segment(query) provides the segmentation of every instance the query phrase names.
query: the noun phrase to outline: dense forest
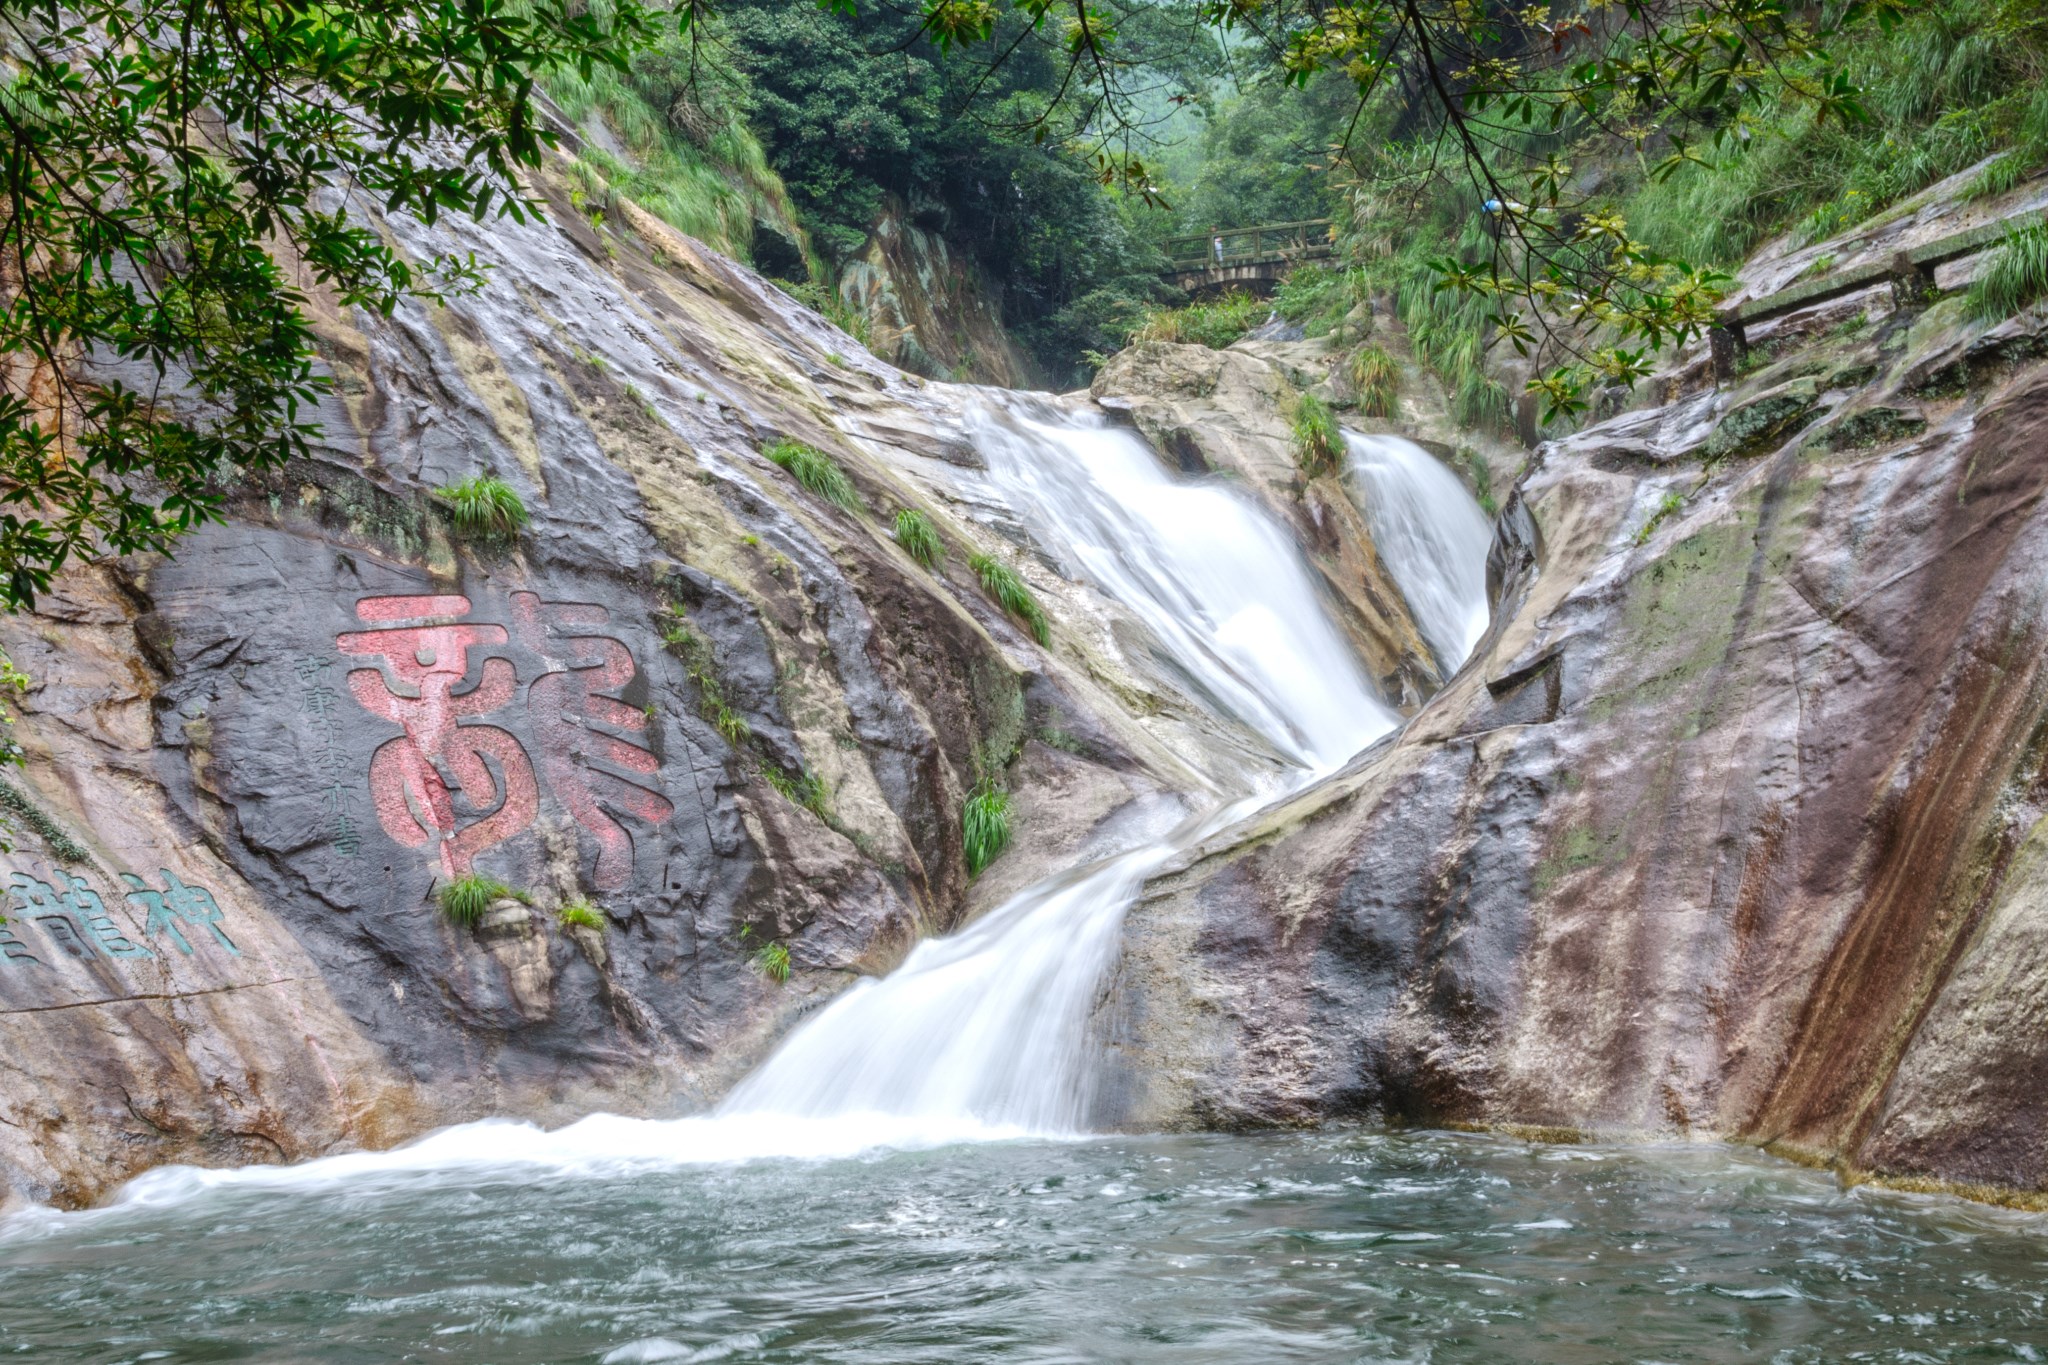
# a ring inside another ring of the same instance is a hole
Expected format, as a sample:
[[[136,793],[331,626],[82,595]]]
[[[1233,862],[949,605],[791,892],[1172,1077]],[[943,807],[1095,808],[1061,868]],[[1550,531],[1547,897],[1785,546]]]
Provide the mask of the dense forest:
[[[556,75],[549,88],[577,122],[602,119],[624,147],[583,153],[593,192],[623,192],[712,243],[749,259],[857,332],[861,325],[832,292],[840,271],[885,214],[904,216],[967,254],[1010,329],[1052,383],[1072,383],[1137,333],[1224,343],[1270,315],[1248,297],[1188,303],[1160,280],[1162,242],[1176,234],[1331,216],[1342,248],[1338,265],[1304,270],[1276,302],[1283,317],[1323,333],[1366,296],[1388,297],[1469,424],[1504,422],[1511,396],[1484,362],[1496,341],[1486,298],[1443,288],[1432,261],[1487,259],[1498,234],[1483,205],[1544,158],[1569,163],[1574,212],[1615,214],[1647,254],[1707,271],[1730,268],[1769,235],[1790,230],[1810,239],[1837,232],[1994,153],[1983,188],[2000,187],[2048,154],[2047,17],[2025,0],[1953,0],[1895,8],[1887,23],[1851,22],[1853,6],[1810,6],[1833,44],[1789,58],[1816,73],[1842,71],[1867,93],[1845,117],[1795,78],[1731,115],[1698,98],[1661,122],[1588,119],[1466,143],[1411,77],[1362,86],[1343,70],[1306,71],[1278,29],[1213,27],[1197,4],[1142,5],[1119,11],[1117,73],[1107,85],[1076,80],[1057,41],[1020,10],[1005,15],[988,45],[945,44],[922,11],[890,6],[822,7],[742,0],[636,57],[629,77]],[[1541,34],[1510,21],[1485,38],[1500,52],[1526,52]],[[1679,131],[1687,120],[1726,135],[1702,154]]]

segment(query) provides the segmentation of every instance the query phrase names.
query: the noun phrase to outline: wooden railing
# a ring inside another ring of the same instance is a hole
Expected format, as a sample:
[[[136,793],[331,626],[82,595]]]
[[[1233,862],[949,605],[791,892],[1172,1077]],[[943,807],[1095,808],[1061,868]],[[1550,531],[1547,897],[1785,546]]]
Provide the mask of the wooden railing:
[[[1331,220],[1322,219],[1225,230],[1168,239],[1163,246],[1174,270],[1188,270],[1253,263],[1328,251],[1332,242]]]

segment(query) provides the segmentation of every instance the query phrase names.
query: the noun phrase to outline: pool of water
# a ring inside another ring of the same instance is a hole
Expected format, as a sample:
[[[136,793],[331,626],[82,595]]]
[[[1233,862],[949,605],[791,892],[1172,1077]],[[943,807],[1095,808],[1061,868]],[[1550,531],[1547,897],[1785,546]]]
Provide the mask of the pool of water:
[[[832,1160],[646,1165],[605,1175],[530,1167],[364,1171],[293,1187],[162,1187],[163,1202],[68,1216],[33,1212],[0,1224],[0,1353],[43,1362],[241,1361],[646,1362],[1471,1362],[2036,1361],[2048,1358],[2048,1219],[1936,1198],[1837,1188],[1831,1177],[1723,1147],[1552,1147],[1487,1136],[1348,1133],[1002,1142]]]

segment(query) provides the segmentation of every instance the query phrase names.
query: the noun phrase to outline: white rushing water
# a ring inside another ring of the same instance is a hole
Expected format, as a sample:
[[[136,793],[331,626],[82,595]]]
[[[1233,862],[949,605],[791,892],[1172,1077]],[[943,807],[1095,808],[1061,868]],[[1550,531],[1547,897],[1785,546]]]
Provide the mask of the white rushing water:
[[[598,1115],[550,1134],[530,1124],[498,1122],[451,1128],[398,1151],[331,1158],[292,1168],[154,1171],[128,1187],[127,1201],[153,1204],[226,1183],[292,1187],[516,1167],[605,1172],[659,1164],[731,1161],[765,1156],[826,1157],[872,1149],[1081,1132],[1088,1114],[1089,1013],[1116,952],[1124,913],[1148,876],[1183,848],[1338,765],[1400,722],[1376,695],[1325,606],[1308,565],[1282,526],[1255,501],[1221,481],[1172,477],[1133,432],[1015,407],[990,413],[979,430],[992,481],[1013,511],[1068,573],[1092,582],[1144,622],[1200,697],[1295,764],[1289,779],[1233,804],[1193,815],[1162,839],[1041,881],[950,937],[924,941],[890,977],[860,981],[805,1023],[710,1116],[667,1122]],[[1485,522],[1455,477],[1408,442],[1355,438],[1356,469],[1385,563],[1451,667],[1484,629]],[[1259,786],[1244,774],[1212,774],[1222,786]]]
[[[1491,525],[1460,479],[1449,469],[1413,442],[1394,436],[1346,432],[1354,494],[1366,513],[1376,548],[1401,589],[1411,614],[1447,679],[1485,634],[1489,621],[1484,569],[1492,534]]]
[[[1291,534],[1246,495],[1218,480],[1192,482],[1170,476],[1151,449],[1129,429],[1016,414],[982,423],[978,443],[992,478],[1010,505],[1071,576],[1089,580],[1141,618],[1213,707],[1258,733],[1302,769],[1332,769],[1399,724],[1399,716],[1376,697],[1355,655],[1330,617]]]

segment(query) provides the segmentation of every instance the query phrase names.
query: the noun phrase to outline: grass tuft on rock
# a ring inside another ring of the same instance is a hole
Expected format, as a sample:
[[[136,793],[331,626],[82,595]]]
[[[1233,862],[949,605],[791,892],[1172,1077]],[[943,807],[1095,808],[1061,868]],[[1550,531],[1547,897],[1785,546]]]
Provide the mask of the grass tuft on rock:
[[[729,703],[722,680],[716,668],[712,647],[706,639],[690,629],[681,607],[672,605],[670,618],[662,625],[662,639],[684,662],[687,675],[699,689],[699,712],[735,750],[745,745],[753,736],[749,724]]]
[[[488,475],[477,475],[461,482],[435,489],[436,495],[446,507],[453,527],[459,537],[471,540],[490,540],[509,539],[528,523],[529,516],[518,493],[504,480]]]
[[[497,880],[480,874],[472,873],[442,884],[437,894],[441,909],[452,921],[472,927],[479,922],[492,904],[498,900],[515,897],[512,888]]]
[[[764,778],[779,794],[794,804],[809,810],[821,819],[830,823],[829,808],[825,784],[819,776],[808,771],[793,774],[773,763],[764,762],[761,767]]]
[[[591,929],[603,934],[607,927],[607,922],[602,911],[589,900],[580,898],[566,903],[557,912],[558,922],[563,929],[578,927]]]
[[[2048,293],[2048,225],[2037,224],[2009,231],[1981,275],[1971,284],[1966,301],[1971,315],[1981,321],[1997,321],[2011,316]]]
[[[944,556],[944,545],[934,524],[924,513],[915,509],[905,508],[898,511],[894,526],[894,538],[910,557],[928,570],[934,568]]]
[[[1292,437],[1297,463],[1304,474],[1311,479],[1333,472],[1339,467],[1344,449],[1342,431],[1331,408],[1322,400],[1311,394],[1303,394],[1297,402],[1292,430]]]
[[[970,796],[963,809],[963,843],[970,876],[976,877],[1007,848],[1011,841],[1008,793],[992,785],[984,785]]]
[[[1385,347],[1375,342],[1362,346],[1351,360],[1350,374],[1362,416],[1390,419],[1396,415],[1399,377],[1398,363]]]
[[[850,513],[859,514],[865,512],[865,505],[852,481],[830,456],[812,446],[789,440],[779,440],[764,448],[761,453],[772,462],[784,469],[806,490]]]
[[[989,555],[977,553],[969,556],[969,564],[987,593],[1008,612],[1026,624],[1034,638],[1042,645],[1049,644],[1049,622],[1042,608],[1029,588],[1014,570]]]
[[[791,960],[789,950],[785,944],[770,941],[757,948],[751,958],[752,965],[765,976],[779,984],[786,983],[791,973]]]

